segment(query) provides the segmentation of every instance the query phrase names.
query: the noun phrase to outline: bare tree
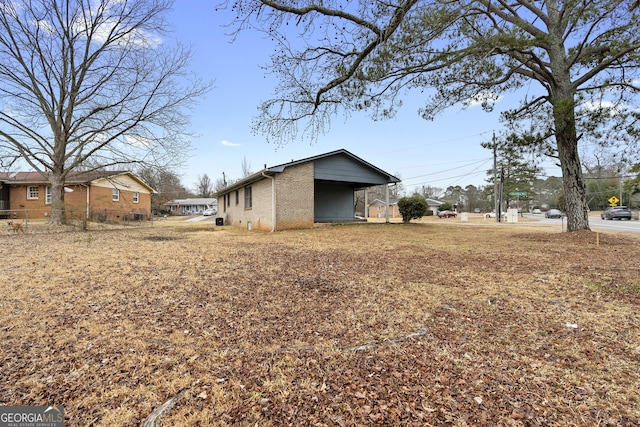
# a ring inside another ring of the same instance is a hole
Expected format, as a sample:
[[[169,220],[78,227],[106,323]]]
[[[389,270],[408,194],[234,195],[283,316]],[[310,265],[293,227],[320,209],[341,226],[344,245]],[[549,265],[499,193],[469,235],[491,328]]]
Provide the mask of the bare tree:
[[[251,170],[251,166],[246,157],[244,155],[241,166],[242,170],[242,178],[248,177],[248,176],[252,174]]]
[[[225,177],[221,177],[216,179],[213,185],[213,189],[216,193],[222,190],[226,187],[227,187],[229,183],[227,181]]]
[[[371,110],[375,119],[392,117],[406,89],[417,89],[427,94],[422,116],[430,120],[451,105],[478,103],[490,111],[501,94],[526,87],[520,107],[503,113],[503,118],[515,128],[523,123],[528,127],[533,123],[539,137],[534,141],[538,150],[557,158],[562,170],[569,231],[589,228],[586,192],[578,151],[579,135],[592,135],[594,140],[616,143],[627,153],[634,153],[638,137],[638,117],[636,110],[640,64],[640,5],[637,0],[566,1],[552,0],[473,0],[455,1],[443,0],[341,1],[232,0],[237,16],[238,31],[252,27],[269,34],[278,45],[273,54],[270,69],[281,78],[274,98],[263,103],[255,128],[280,142],[301,139],[309,135],[314,139],[327,128],[331,118],[342,111]]]
[[[135,170],[136,174],[146,183],[154,189],[155,193],[151,195],[152,207],[152,211],[157,212],[161,211],[163,204],[171,200],[185,198],[189,196],[178,175],[169,169],[147,166],[138,166]]]
[[[52,223],[62,223],[64,208],[64,181],[81,165],[90,165],[96,169],[136,163],[166,165],[181,160],[188,145],[185,129],[188,124],[187,109],[211,87],[195,77],[187,78],[187,67],[191,55],[189,50],[179,45],[170,46],[162,37],[168,28],[164,18],[173,3],[169,0],[0,0],[0,152],[6,165],[22,160],[49,179],[52,191]]]
[[[437,199],[441,197],[444,193],[444,189],[437,187],[433,187],[429,185],[423,185],[415,190],[416,193],[422,195],[426,199]]]
[[[213,192],[213,184],[211,180],[206,173],[202,175],[198,175],[197,179],[196,188],[196,194],[200,197],[205,198],[209,198]]]

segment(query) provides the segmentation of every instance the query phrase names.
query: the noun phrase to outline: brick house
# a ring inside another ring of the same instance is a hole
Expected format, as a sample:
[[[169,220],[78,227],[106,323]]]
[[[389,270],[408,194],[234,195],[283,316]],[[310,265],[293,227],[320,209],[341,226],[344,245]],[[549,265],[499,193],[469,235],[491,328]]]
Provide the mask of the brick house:
[[[65,183],[64,192],[65,212],[72,217],[101,221],[114,220],[136,220],[149,219],[151,208],[151,195],[155,191],[134,174],[128,171],[95,171],[91,172],[79,172],[68,177]],[[51,187],[46,176],[38,172],[18,172],[16,173],[0,173],[0,211],[4,211],[4,216],[34,219],[48,217],[51,212]]]
[[[259,230],[268,231],[313,227],[314,223],[354,221],[354,192],[371,186],[398,183],[399,179],[370,164],[349,152],[344,149],[264,169],[228,186],[214,195],[218,200],[218,217],[223,219],[225,224]]]
[[[373,218],[381,218],[385,217],[388,205],[389,217],[394,218],[400,218],[402,217],[399,210],[397,198],[390,198],[387,206],[384,200],[375,199],[369,204],[368,209],[368,217]]]
[[[185,199],[175,199],[165,203],[161,206],[167,211],[171,211],[171,215],[189,215],[202,214],[205,210],[210,209],[217,210],[217,198],[187,198]]]

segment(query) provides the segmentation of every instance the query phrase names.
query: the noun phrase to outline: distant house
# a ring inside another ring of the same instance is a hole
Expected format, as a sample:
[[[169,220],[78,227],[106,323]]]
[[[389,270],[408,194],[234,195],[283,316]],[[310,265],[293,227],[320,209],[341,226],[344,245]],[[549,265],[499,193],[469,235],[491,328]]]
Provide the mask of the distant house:
[[[345,150],[335,151],[267,168],[231,185],[216,193],[218,201],[218,217],[223,218],[225,224],[260,230],[271,231],[298,228],[311,228],[314,223],[354,221],[354,192],[368,187],[400,182],[400,180]]]
[[[429,210],[433,211],[434,214],[438,214],[440,206],[445,203],[445,202],[433,199],[427,198],[429,199],[426,199],[428,207]]]
[[[128,171],[93,171],[75,173],[67,178],[64,188],[65,193],[64,200],[67,215],[99,221],[114,220],[136,220],[149,219],[153,189],[134,174]],[[0,209],[5,217],[26,218],[46,218],[51,214],[52,204],[51,187],[46,175],[36,172],[18,172],[16,173],[0,173]]]
[[[175,199],[164,204],[165,209],[170,211],[172,215],[181,215],[202,214],[207,209],[211,208],[215,210],[218,203],[216,198],[188,198],[186,199]]]
[[[379,199],[375,199],[369,204],[368,215],[369,218],[381,218],[385,217],[385,207],[386,205],[384,201]],[[402,216],[398,207],[398,199],[392,198],[394,199],[389,199],[389,218],[401,218]],[[433,199],[426,199],[428,207],[428,210],[432,211],[434,215],[439,212],[439,208],[444,202]]]
[[[369,202],[368,215],[369,218],[386,218],[386,205],[385,200],[375,199],[370,203]],[[388,206],[389,206],[389,218],[402,218],[398,206],[398,198],[390,198]]]

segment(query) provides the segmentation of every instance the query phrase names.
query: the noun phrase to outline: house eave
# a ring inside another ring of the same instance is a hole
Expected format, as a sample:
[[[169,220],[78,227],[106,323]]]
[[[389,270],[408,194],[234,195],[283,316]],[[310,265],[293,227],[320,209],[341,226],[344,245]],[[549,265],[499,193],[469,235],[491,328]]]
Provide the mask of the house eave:
[[[264,179],[265,179],[265,175],[269,176],[273,176],[278,172],[268,168],[255,173],[222,189],[215,193],[212,197],[219,197],[239,189],[255,183]]]
[[[101,179],[113,179],[122,176],[129,176],[145,188],[152,194],[158,194],[155,190],[130,171],[105,171],[107,172],[94,173],[78,172],[69,175],[64,182],[65,185],[89,185],[94,182]],[[38,172],[17,172],[19,173],[0,175],[0,181],[10,185],[48,185],[50,182],[45,175]]]

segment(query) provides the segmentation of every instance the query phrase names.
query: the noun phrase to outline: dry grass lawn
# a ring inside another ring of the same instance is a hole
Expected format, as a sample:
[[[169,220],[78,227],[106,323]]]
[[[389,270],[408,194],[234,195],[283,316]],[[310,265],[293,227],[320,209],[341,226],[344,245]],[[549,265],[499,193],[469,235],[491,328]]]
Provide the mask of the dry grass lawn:
[[[204,223],[166,221],[142,228],[0,236],[3,258],[0,268],[0,405],[64,405],[67,426],[137,426],[169,399],[173,405],[158,416],[164,426],[312,426],[396,425],[509,426],[635,426],[640,424],[640,237],[590,233],[560,233],[558,228],[520,224],[468,223],[437,219],[420,224],[355,224],[273,233],[250,232]]]

